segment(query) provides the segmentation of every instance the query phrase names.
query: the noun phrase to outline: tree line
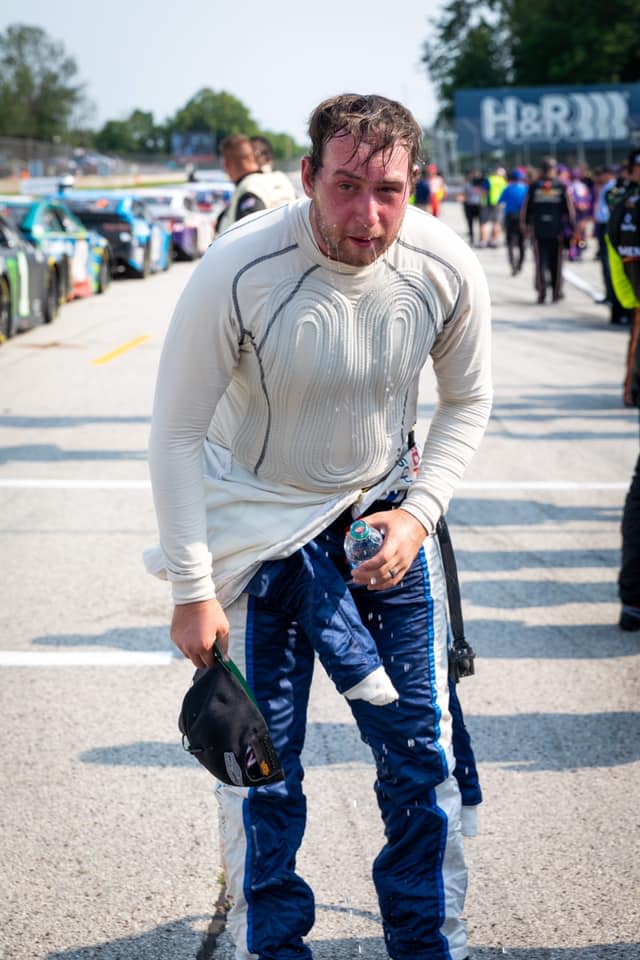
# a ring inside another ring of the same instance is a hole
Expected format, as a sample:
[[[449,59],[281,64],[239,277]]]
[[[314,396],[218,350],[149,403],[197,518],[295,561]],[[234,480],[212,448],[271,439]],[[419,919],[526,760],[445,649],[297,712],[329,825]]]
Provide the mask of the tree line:
[[[440,105],[438,121],[453,119],[455,90],[495,87],[639,82],[640,76],[640,45],[637,40],[638,0],[565,0],[561,7],[553,0],[450,0],[432,22],[422,50],[422,64],[435,85]],[[171,133],[212,132],[218,142],[231,133],[263,134],[271,140],[277,159],[305,152],[288,134],[261,130],[245,105],[230,93],[205,87],[195,93],[174,115],[159,123],[150,112],[135,108],[126,119],[109,120],[97,131],[87,128],[86,119],[91,109],[84,85],[79,79],[75,59],[40,27],[14,23],[0,37],[0,135],[62,141],[110,153],[147,154],[169,153]]]
[[[134,109],[126,119],[109,120],[98,130],[91,130],[85,121],[93,109],[86,93],[86,86],[79,78],[76,60],[66,52],[64,44],[53,39],[40,27],[14,23],[0,35],[0,136],[25,137],[48,141],[59,141],[108,153],[146,155],[169,154],[171,133],[212,132],[218,144],[226,135],[241,132],[251,136],[261,134],[271,141],[277,159],[305,152],[289,134],[262,130],[243,103],[228,92],[202,88],[172,116],[161,122],[156,121],[152,112]]]
[[[555,0],[461,0],[450,0],[431,24],[430,38],[424,42],[422,60],[436,86],[440,107],[439,119],[451,120],[454,115],[455,90],[518,86],[573,85],[608,83],[632,83],[640,81],[640,44],[638,40],[638,0],[566,0],[560,5]]]

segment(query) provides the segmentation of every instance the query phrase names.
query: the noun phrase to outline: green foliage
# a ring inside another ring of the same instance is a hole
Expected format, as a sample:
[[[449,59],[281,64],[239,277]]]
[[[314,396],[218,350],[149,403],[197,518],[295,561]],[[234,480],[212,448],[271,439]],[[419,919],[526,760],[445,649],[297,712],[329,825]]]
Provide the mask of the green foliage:
[[[218,144],[231,133],[262,134],[272,142],[275,159],[285,159],[305,152],[289,135],[261,131],[245,105],[228,92],[202,88],[180,109],[163,123],[156,123],[151,112],[135,108],[126,119],[109,119],[98,132],[89,131],[82,115],[88,105],[83,84],[78,83],[76,61],[66,54],[63,44],[54,41],[39,27],[15,24],[0,35],[0,135],[48,140],[59,138],[73,145],[93,146],[102,152],[140,155],[169,153],[171,132],[213,132]]]
[[[257,131],[263,136],[267,138],[271,144],[275,161],[284,160],[303,155],[306,151],[306,148],[297,144],[293,138],[287,134],[281,133],[280,134],[268,131]]]
[[[84,86],[77,81],[77,67],[74,59],[66,54],[63,44],[52,40],[41,27],[13,24],[0,37],[0,135],[21,136],[47,140],[64,135],[69,127],[72,114],[84,102]]]
[[[466,88],[476,89],[499,86],[524,86],[637,82],[640,77],[640,45],[637,38],[638,0],[611,0],[606,4],[592,0],[566,0],[559,9],[556,0],[479,0],[450,0],[437,20],[432,23],[434,38],[424,44],[422,60],[437,88],[442,107],[440,116],[452,117],[455,90]]]
[[[211,88],[201,88],[175,115],[167,124],[175,132],[213,132],[219,144],[228,134],[243,133],[250,136],[259,133],[259,128],[242,102],[227,92],[216,93]]]
[[[139,110],[134,110],[126,120],[112,120],[107,122],[95,136],[95,145],[98,150],[107,153],[138,154],[155,154],[168,152],[167,131],[165,127],[156,125],[152,113]]]
[[[538,0],[534,6],[529,0],[512,0],[507,6],[514,80],[519,85],[570,84],[585,84],[623,82],[637,82],[640,78],[640,45],[638,41],[638,0],[614,0],[608,3],[597,3],[592,0],[566,0],[560,11],[552,0]]]

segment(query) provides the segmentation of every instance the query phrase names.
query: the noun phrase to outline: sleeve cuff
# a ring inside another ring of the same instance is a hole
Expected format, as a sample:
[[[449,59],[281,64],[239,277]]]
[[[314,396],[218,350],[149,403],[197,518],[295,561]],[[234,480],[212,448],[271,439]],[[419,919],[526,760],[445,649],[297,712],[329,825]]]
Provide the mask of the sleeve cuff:
[[[440,504],[430,498],[425,504],[421,500],[420,504],[406,497],[405,501],[400,504],[400,508],[411,515],[421,523],[425,528],[430,537],[434,534],[438,521],[443,513]]]
[[[172,581],[172,591],[174,603],[179,605],[207,600],[216,598],[216,593],[214,584],[211,576],[205,576],[196,580],[182,581]]]

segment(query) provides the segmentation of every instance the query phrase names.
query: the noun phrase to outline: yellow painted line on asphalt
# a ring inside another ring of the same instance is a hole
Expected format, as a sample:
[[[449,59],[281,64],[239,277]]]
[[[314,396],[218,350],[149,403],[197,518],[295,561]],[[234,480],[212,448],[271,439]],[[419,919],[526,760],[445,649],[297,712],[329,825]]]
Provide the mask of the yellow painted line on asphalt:
[[[110,362],[115,359],[151,339],[151,334],[140,336],[123,344],[112,351],[92,361],[93,365],[103,365]]]

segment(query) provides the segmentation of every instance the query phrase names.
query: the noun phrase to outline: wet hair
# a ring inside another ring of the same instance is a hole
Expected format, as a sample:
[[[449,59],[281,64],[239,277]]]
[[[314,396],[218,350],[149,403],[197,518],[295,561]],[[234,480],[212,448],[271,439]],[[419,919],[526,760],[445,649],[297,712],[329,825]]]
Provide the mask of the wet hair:
[[[364,95],[345,93],[327,99],[316,107],[309,120],[309,134],[312,146],[310,156],[311,175],[315,176],[323,165],[323,153],[325,145],[328,141],[337,137],[352,137],[354,141],[354,157],[362,144],[369,146],[368,162],[380,152],[389,159],[396,143],[405,143],[409,152],[409,175],[413,178],[422,143],[422,130],[410,111],[400,103],[378,95]]]

